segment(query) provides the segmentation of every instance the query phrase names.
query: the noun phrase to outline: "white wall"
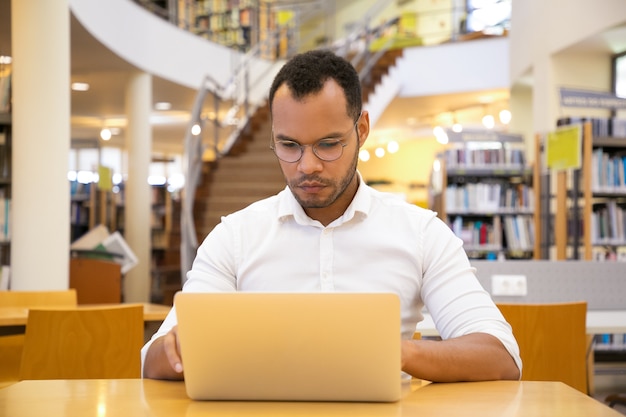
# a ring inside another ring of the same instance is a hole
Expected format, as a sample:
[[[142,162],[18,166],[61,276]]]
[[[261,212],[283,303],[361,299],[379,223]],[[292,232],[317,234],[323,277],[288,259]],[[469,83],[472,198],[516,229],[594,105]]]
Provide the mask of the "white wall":
[[[180,85],[194,89],[198,89],[207,74],[224,87],[243,58],[241,53],[218,44],[207,41],[200,37],[166,22],[130,0],[70,0],[70,8],[73,14],[90,33],[109,49],[131,64],[142,70]],[[265,76],[251,81],[251,85],[262,83],[262,88],[253,89],[253,93],[266,94],[275,70],[272,63],[255,58],[253,73]],[[250,96],[251,103],[262,101],[260,97]]]
[[[555,53],[601,32],[609,28],[626,22],[626,3],[622,0],[524,0],[512,2],[511,41],[511,50],[516,52],[511,56],[511,78],[515,81],[533,67],[536,59],[543,55]]]
[[[507,38],[495,38],[466,42],[444,44],[434,47],[421,47],[405,48],[398,70],[401,87],[399,97],[427,96],[443,94],[506,88],[510,87],[509,70],[509,42]]]

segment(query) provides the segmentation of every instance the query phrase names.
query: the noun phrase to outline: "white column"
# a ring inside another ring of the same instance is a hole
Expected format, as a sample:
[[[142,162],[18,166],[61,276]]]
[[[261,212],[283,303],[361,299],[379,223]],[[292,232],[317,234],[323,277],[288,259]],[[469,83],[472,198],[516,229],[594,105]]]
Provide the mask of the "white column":
[[[69,284],[70,209],[69,183],[67,177],[70,136],[70,36],[69,6],[67,0],[44,1],[24,0],[11,0],[12,53],[13,57],[12,174],[11,248],[11,288],[17,290],[46,289],[67,289]]]
[[[146,73],[133,73],[130,78],[126,93],[126,112],[128,120],[125,136],[128,153],[128,176],[125,187],[125,239],[138,258],[139,263],[124,276],[124,300],[128,302],[148,302],[150,298],[151,270],[151,189],[148,183],[149,167],[151,160],[152,133],[150,123],[150,116],[152,104],[152,80],[150,75]]]

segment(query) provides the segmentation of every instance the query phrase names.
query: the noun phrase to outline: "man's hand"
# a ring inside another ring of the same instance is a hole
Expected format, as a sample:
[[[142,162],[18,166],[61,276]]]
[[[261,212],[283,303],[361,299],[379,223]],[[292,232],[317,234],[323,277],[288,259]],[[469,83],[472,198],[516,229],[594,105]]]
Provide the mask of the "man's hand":
[[[182,361],[180,353],[180,344],[176,325],[166,334],[155,340],[150,346],[146,355],[143,373],[145,378],[181,380],[184,378]]]

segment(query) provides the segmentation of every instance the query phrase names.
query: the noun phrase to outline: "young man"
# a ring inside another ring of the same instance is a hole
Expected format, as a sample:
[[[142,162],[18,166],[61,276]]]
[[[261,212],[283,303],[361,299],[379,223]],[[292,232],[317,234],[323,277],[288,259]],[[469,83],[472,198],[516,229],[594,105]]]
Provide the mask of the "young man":
[[[402,313],[402,370],[418,378],[434,381],[454,381],[519,379],[521,370],[519,350],[510,328],[485,290],[481,287],[462,247],[462,243],[434,213],[374,190],[365,184],[357,171],[358,151],[369,135],[369,115],[362,107],[359,77],[350,63],[328,51],[312,51],[295,56],[277,73],[269,93],[272,127],[271,144],[287,183],[286,190],[224,218],[201,244],[183,291],[303,291],[395,292],[400,297]],[[183,379],[183,365],[180,358],[175,313],[171,312],[159,330],[142,350],[143,374],[147,378]],[[429,310],[443,341],[411,340],[424,305]]]

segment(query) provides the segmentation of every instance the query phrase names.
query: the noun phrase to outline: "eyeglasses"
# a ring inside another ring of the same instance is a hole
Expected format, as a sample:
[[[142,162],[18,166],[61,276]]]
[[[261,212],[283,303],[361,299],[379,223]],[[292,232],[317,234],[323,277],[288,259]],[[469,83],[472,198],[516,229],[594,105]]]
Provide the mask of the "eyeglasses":
[[[342,156],[343,150],[347,145],[343,140],[346,136],[350,134],[352,130],[356,128],[361,116],[360,114],[353,126],[343,134],[336,138],[323,138],[311,145],[304,145],[292,140],[274,140],[272,131],[272,140],[270,147],[279,159],[288,163],[294,163],[299,161],[303,156],[305,147],[310,146],[313,152],[320,160],[328,162],[334,161],[338,159]]]

